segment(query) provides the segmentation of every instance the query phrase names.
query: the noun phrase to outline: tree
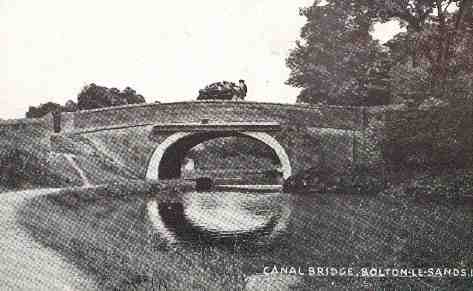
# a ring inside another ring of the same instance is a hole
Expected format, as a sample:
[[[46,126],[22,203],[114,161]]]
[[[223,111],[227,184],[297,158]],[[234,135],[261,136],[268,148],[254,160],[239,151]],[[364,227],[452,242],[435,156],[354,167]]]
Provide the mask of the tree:
[[[396,19],[406,28],[406,32],[401,33],[388,43],[393,60],[399,69],[411,67],[418,73],[422,71],[422,75],[428,74],[428,87],[423,90],[423,95],[420,99],[430,96],[447,99],[453,102],[460,102],[470,98],[473,87],[470,80],[473,75],[473,20],[472,12],[473,8],[472,0],[428,0],[404,1],[378,0],[372,2],[371,8],[381,21]],[[418,84],[415,79],[418,75],[414,74],[411,82],[405,83],[407,89],[412,84],[415,88]],[[419,96],[419,92],[413,94]]]
[[[68,112],[73,112],[77,111],[78,108],[76,103],[72,100],[68,100],[65,104],[63,108],[63,111]]]
[[[106,107],[140,103],[144,103],[146,102],[143,96],[136,93],[136,91],[130,87],[127,87],[122,91],[116,88],[109,88],[92,83],[92,84],[85,86],[77,96],[77,104],[72,100],[67,101],[64,106],[60,104],[52,102],[41,104],[37,107],[31,105],[26,115],[27,118],[40,118],[51,112],[74,112],[78,110],[86,110]]]
[[[145,101],[144,97],[142,95],[138,94],[136,94],[136,91],[130,87],[127,86],[120,94],[120,96],[127,101],[128,104],[144,103]]]
[[[300,35],[303,41],[297,41],[286,62],[291,71],[290,76],[286,83],[302,89],[298,97],[298,102],[335,104],[336,105],[369,105],[384,104],[389,101],[388,75],[389,67],[389,59],[377,41],[373,40],[370,34],[372,27],[373,20],[376,16],[376,9],[370,9],[370,0],[355,1],[337,0],[327,1],[326,5],[320,5],[321,1],[316,0],[312,6],[300,10],[300,14],[306,17],[307,22],[303,27]]]
[[[81,110],[86,110],[107,107],[139,103],[144,103],[145,101],[144,96],[136,94],[136,91],[129,87],[127,87],[122,91],[116,88],[109,88],[92,83],[92,84],[85,86],[78,95],[78,108]]]
[[[371,88],[381,88],[381,94],[392,89],[391,93],[396,97],[415,99],[419,102],[432,97],[446,100],[450,103],[460,103],[471,102],[473,89],[473,21],[473,0],[368,0],[354,1],[328,0],[326,5],[321,6],[319,1],[315,1],[314,6],[300,10],[309,22],[302,29],[301,36],[304,42],[299,42],[286,61],[292,72],[287,83],[303,89],[297,100],[316,103],[322,101],[331,104],[349,104],[372,103],[372,97],[381,95]],[[388,56],[378,49],[368,35],[372,23],[396,20],[407,30],[400,33],[386,45],[389,49]],[[363,102],[363,96],[367,96],[369,102]]]
[[[31,105],[26,113],[26,118],[40,118],[52,112],[59,112],[63,111],[63,109],[61,105],[57,103],[51,102],[47,102],[36,107]]]

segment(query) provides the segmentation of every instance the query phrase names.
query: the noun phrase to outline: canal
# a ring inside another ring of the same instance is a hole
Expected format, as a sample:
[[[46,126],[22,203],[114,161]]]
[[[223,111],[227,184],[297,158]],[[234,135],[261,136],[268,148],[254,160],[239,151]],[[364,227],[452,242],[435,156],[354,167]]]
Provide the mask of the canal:
[[[270,189],[222,189],[203,192],[193,191],[156,191],[131,195],[120,195],[119,188],[97,198],[86,189],[63,193],[60,197],[53,195],[39,196],[31,199],[18,210],[17,221],[34,241],[70,264],[78,271],[77,280],[93,281],[99,290],[313,290],[319,288],[339,288],[372,289],[396,287],[401,288],[451,288],[471,284],[469,280],[436,278],[370,278],[351,276],[310,275],[309,268],[358,268],[367,267],[387,268],[395,266],[418,267],[459,266],[471,257],[472,221],[472,207],[411,199],[401,199],[387,195],[352,195],[344,193],[305,193],[295,194],[283,193]]]

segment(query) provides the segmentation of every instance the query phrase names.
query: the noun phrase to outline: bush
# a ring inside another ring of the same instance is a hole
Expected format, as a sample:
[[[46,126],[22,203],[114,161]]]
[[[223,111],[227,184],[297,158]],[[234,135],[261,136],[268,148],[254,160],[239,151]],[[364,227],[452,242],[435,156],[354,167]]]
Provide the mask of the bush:
[[[473,170],[465,171],[460,170],[446,175],[428,175],[415,179],[406,187],[405,192],[412,196],[421,195],[426,195],[434,197],[443,197],[451,199],[458,199],[464,197],[473,195]]]
[[[396,166],[404,166],[412,168],[426,167],[449,168],[463,168],[469,166],[473,161],[473,139],[471,133],[471,120],[473,112],[471,107],[459,107],[438,106],[432,107],[428,110],[401,110],[386,112],[385,135],[382,146],[385,161]]]
[[[353,194],[375,194],[383,190],[385,186],[383,171],[378,167],[372,167],[359,165],[351,168],[342,173],[337,173],[333,171],[316,168],[307,169],[289,178],[284,182],[283,191],[288,192],[339,192]]]
[[[371,167],[363,165],[360,165],[353,168],[351,178],[342,182],[341,185],[340,190],[347,191],[358,194],[375,194],[381,192],[385,187],[385,179],[382,167]]]

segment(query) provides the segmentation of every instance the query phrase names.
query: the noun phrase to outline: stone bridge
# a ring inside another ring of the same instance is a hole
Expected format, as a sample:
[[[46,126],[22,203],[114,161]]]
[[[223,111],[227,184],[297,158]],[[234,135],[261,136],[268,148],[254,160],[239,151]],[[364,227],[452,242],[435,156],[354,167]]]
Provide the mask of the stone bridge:
[[[285,178],[307,168],[316,167],[330,167],[344,169],[356,162],[364,162],[369,145],[366,141],[366,108],[326,106],[318,107],[308,105],[222,101],[194,101],[192,102],[157,103],[123,106],[61,114],[61,135],[99,151],[140,178],[153,179],[175,178],[180,176],[181,163],[186,154],[192,147],[212,139],[231,136],[242,136],[257,140],[266,144],[278,159]]]

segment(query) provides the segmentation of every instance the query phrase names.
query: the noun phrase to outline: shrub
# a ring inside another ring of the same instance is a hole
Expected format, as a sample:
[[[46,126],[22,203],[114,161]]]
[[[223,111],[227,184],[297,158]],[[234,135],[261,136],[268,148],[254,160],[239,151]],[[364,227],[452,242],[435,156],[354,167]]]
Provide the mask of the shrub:
[[[428,195],[434,197],[445,197],[451,199],[456,199],[473,195],[473,171],[458,171],[445,175],[429,175],[418,178],[414,180],[406,187],[405,191],[411,195]]]
[[[374,166],[357,165],[341,173],[319,168],[313,168],[305,170],[287,179],[284,183],[283,190],[287,192],[338,192],[354,194],[375,194],[383,190],[385,186],[384,177],[382,167]]]

